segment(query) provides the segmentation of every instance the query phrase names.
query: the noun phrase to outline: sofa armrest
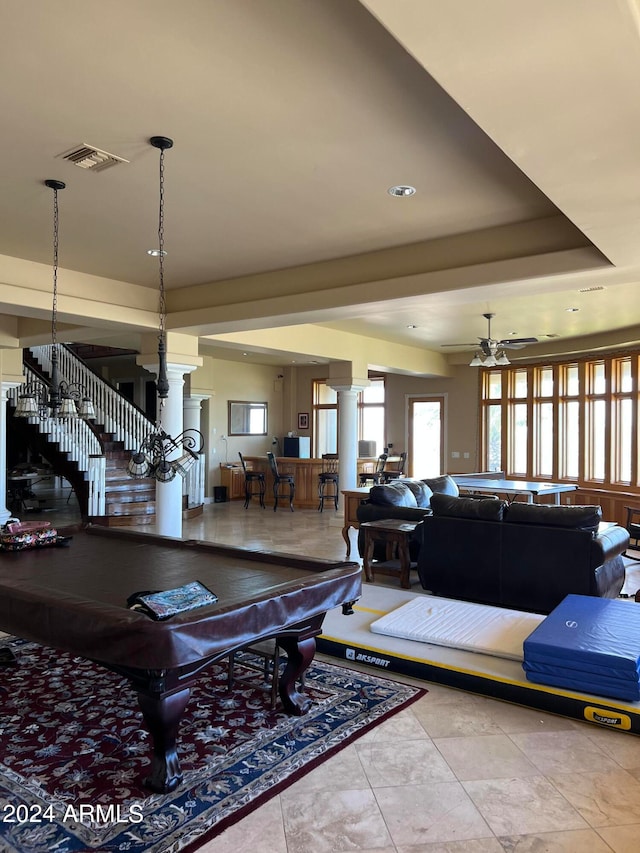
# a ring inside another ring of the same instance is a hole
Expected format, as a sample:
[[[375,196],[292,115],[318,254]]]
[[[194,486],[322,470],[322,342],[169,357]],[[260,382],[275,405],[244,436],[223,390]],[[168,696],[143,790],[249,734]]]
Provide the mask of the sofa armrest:
[[[616,524],[612,525],[602,524],[592,543],[592,552],[593,560],[592,565],[596,566],[601,565],[621,554],[628,548],[629,542],[629,534],[626,529]]]
[[[426,516],[432,514],[430,509],[414,507],[405,507],[389,505],[379,505],[364,503],[357,507],[357,519],[361,523],[389,518],[410,521],[420,521]]]

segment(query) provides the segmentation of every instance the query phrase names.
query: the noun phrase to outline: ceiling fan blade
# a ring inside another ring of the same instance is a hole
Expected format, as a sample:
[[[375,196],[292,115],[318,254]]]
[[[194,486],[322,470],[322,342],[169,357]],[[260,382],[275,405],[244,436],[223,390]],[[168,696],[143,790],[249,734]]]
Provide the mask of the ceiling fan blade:
[[[513,338],[502,340],[498,342],[500,346],[504,347],[513,344],[524,345],[528,344],[537,343],[538,339],[534,337],[530,337],[526,338]]]
[[[480,344],[476,343],[462,342],[464,343],[442,344],[440,345],[443,347],[478,347],[479,345]]]

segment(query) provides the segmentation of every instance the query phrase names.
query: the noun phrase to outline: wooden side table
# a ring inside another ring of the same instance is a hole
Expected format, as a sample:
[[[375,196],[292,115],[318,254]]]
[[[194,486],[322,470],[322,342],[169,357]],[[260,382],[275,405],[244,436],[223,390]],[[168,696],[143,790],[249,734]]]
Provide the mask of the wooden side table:
[[[373,559],[374,543],[377,541],[385,543],[387,551],[387,560],[375,563],[375,572],[382,574],[399,576],[401,588],[410,589],[410,572],[412,565],[410,558],[409,543],[412,535],[420,522],[412,522],[399,519],[384,519],[375,521],[367,522],[360,525],[365,534],[363,566],[366,581],[374,582],[374,572]]]
[[[360,525],[357,516],[357,509],[359,505],[369,497],[370,486],[346,490],[342,490],[344,510],[344,525],[342,529],[342,534],[347,547],[346,556],[349,557],[351,550],[351,544],[349,536],[349,529],[352,527],[359,530]]]

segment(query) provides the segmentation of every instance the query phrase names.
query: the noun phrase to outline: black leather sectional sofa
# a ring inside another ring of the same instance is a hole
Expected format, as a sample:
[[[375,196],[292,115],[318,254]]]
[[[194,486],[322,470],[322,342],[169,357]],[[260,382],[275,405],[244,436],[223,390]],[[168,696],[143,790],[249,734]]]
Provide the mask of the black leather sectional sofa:
[[[430,503],[432,512],[420,524],[421,540],[418,562],[418,574],[423,588],[436,595],[545,614],[554,609],[569,593],[614,598],[618,596],[624,583],[625,572],[622,554],[628,546],[628,531],[614,523],[603,523],[600,506],[579,506],[508,503],[492,498],[483,500],[433,494]]]

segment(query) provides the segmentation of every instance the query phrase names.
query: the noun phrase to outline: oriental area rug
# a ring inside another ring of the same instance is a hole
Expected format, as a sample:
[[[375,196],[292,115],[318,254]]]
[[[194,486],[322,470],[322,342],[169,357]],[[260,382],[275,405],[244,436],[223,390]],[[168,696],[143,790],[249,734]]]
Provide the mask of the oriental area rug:
[[[269,691],[262,688],[258,674],[256,686],[236,682],[228,692],[226,661],[207,668],[193,690],[181,724],[178,746],[184,780],[171,794],[153,794],[141,785],[150,757],[150,742],[132,689],[126,680],[87,660],[16,638],[3,638],[1,645],[12,648],[18,665],[0,666],[0,850],[12,853],[76,853],[95,850],[134,853],[172,853],[193,851],[365,732],[425,694],[424,690],[316,660],[305,674],[305,692],[312,700],[312,709],[303,717],[292,717],[269,707]]]

